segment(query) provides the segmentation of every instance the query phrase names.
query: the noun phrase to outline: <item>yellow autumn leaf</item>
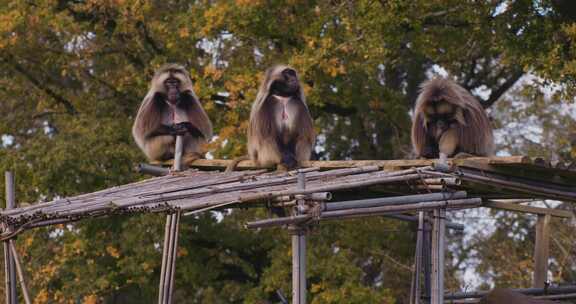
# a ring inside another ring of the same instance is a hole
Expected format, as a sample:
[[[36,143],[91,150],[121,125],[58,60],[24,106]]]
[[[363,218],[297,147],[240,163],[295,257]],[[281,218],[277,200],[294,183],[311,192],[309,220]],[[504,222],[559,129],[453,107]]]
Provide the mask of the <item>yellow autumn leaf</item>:
[[[320,292],[323,288],[322,289],[322,284],[312,284],[310,288],[311,293],[316,293]]]
[[[98,303],[98,297],[95,295],[88,295],[84,297],[82,301],[83,304],[94,304]]]
[[[236,5],[241,6],[259,6],[261,3],[261,1],[257,0],[236,0],[235,3]]]
[[[33,301],[34,304],[41,304],[48,303],[49,301],[49,295],[47,290],[45,289],[43,289],[39,291]]]
[[[118,250],[114,247],[109,245],[109,246],[106,247],[106,251],[107,251],[109,255],[115,258],[119,258],[120,255]]]
[[[179,247],[181,248],[178,248],[178,251],[177,256],[180,257],[184,257],[188,255],[189,253],[187,249],[183,247]]]
[[[190,35],[189,31],[187,27],[184,27],[180,29],[178,33],[179,33],[180,38],[186,38],[190,36]]]

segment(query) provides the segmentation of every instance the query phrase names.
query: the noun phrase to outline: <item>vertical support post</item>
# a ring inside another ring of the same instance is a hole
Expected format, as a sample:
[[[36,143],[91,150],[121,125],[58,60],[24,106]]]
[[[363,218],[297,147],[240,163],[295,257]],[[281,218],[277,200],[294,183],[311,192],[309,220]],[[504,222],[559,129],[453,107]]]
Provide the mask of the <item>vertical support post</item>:
[[[445,217],[446,211],[444,208],[440,208],[433,211],[432,243],[432,275],[431,286],[432,284],[431,301],[432,304],[444,304],[444,273],[445,227]]]
[[[22,291],[24,298],[26,304],[30,304],[32,303],[30,298],[25,280],[23,270],[13,241],[10,242],[10,247],[11,253],[12,253],[18,276],[19,281]]]
[[[171,304],[174,286],[175,267],[176,261],[178,241],[179,225],[181,214],[180,210],[173,214],[168,214],[166,220],[163,253],[158,303],[161,304]],[[173,171],[182,171],[183,138],[183,136],[176,136],[175,153]]]
[[[5,270],[6,276],[6,303],[13,304],[17,304],[16,276],[15,266],[14,259],[13,255],[10,249],[10,245],[12,245],[13,240],[8,240],[4,242]],[[6,209],[11,209],[15,207],[15,184],[13,172],[7,171],[5,175]],[[5,226],[3,228],[9,231],[11,227]]]
[[[544,288],[547,280],[548,269],[549,253],[550,231],[549,225],[552,216],[548,214],[544,215],[540,214],[537,219],[536,228],[535,244],[534,253],[534,263],[535,261],[534,270],[533,287],[538,288]]]
[[[180,135],[176,137],[175,149],[174,162],[173,170],[176,171],[181,171],[182,169],[182,164],[183,144],[183,136]]]
[[[422,255],[424,274],[424,295],[426,299],[425,303],[430,303],[431,295],[431,283],[432,273],[431,269],[432,261],[432,253],[431,249],[432,243],[432,225],[430,221],[431,217],[431,212],[425,212],[424,226],[423,237],[423,242]]]
[[[4,255],[4,262],[5,270],[4,268],[5,276],[5,284],[4,288],[5,292],[5,303],[8,304],[12,304],[11,285],[10,267],[11,253],[9,249],[9,245],[8,241],[4,241],[3,243]]]
[[[415,263],[412,281],[410,304],[419,304],[421,299],[421,284],[420,279],[422,267],[422,260],[424,236],[424,212],[420,211],[418,214],[418,224],[416,241],[415,252]]]
[[[290,228],[293,230],[292,241],[292,261],[293,265],[292,278],[292,304],[306,304],[306,233],[305,228],[294,226]],[[298,172],[298,185],[297,189],[301,190],[305,188],[305,176],[303,172]],[[299,213],[305,202],[300,198],[297,203],[297,213]]]

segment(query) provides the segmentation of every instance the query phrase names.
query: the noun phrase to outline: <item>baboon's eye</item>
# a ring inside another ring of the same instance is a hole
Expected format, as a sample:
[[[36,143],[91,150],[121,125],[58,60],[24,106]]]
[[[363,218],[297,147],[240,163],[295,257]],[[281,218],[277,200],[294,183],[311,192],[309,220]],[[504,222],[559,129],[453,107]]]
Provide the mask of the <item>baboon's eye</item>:
[[[282,73],[285,75],[290,76],[296,77],[294,76],[296,76],[296,72],[292,69],[285,69]]]

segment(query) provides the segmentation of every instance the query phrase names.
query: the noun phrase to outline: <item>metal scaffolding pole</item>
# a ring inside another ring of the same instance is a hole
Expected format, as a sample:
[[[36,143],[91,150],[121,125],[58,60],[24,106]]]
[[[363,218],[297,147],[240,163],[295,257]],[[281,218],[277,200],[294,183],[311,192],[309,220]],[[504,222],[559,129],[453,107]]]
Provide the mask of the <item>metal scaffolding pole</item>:
[[[180,210],[176,213],[167,215],[165,229],[161,275],[159,289],[159,295],[158,304],[171,304],[174,285],[175,268],[177,252],[178,240],[179,225],[181,214]],[[180,135],[176,137],[174,165],[173,171],[182,171],[183,138],[184,137]]]
[[[294,225],[291,227],[293,231],[292,240],[292,261],[293,265],[292,278],[292,304],[306,304],[306,229],[298,225]],[[298,189],[300,190],[305,189],[305,176],[303,172],[298,172]],[[298,199],[297,213],[299,213],[305,202],[303,199]]]

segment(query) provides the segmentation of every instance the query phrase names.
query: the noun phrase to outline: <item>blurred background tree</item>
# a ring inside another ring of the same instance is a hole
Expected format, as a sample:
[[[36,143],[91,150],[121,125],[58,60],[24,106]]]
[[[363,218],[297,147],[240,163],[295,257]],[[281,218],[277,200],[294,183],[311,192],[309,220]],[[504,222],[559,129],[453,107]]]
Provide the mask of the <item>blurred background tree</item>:
[[[319,135],[315,157],[322,159],[386,159],[410,157],[409,134],[411,110],[421,82],[435,74],[447,73],[476,95],[491,112],[499,129],[500,153],[539,155],[574,161],[576,74],[576,18],[570,0],[416,1],[275,1],[243,0],[229,1],[47,0],[29,1],[7,0],[0,3],[0,169],[16,171],[19,202],[35,202],[102,189],[143,178],[132,171],[133,165],[145,159],[131,139],[130,126],[155,68],[166,62],[179,62],[189,67],[197,92],[214,123],[217,136],[210,148],[212,157],[229,158],[244,154],[248,114],[264,69],[275,63],[288,63],[300,71]],[[158,282],[163,216],[118,217],[38,230],[23,234],[18,241],[36,303],[154,303]],[[277,231],[245,231],[241,225],[247,219],[265,215],[260,211],[240,211],[222,214],[210,214],[183,220],[176,282],[178,303],[278,303],[277,290],[290,295],[289,237]],[[310,303],[407,303],[414,234],[408,224],[377,218],[368,220],[323,225],[312,234],[310,258]],[[527,260],[533,239],[531,219],[493,213],[494,230],[467,241],[455,237],[454,265],[449,273],[449,288],[458,289],[469,282],[468,268],[473,267],[482,281],[508,285],[525,282],[531,267]],[[553,247],[554,281],[576,280],[574,227],[560,222]],[[499,249],[521,247],[517,254],[498,255]],[[477,229],[476,219],[461,219]],[[520,263],[503,263],[509,256]]]

